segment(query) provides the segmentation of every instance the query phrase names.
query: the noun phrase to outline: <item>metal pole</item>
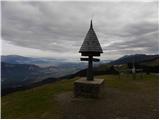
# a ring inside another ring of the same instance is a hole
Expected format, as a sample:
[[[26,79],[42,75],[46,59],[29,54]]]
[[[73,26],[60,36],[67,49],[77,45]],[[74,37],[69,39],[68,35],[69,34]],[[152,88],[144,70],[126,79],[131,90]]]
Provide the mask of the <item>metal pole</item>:
[[[93,56],[89,56],[88,66],[87,75],[87,80],[93,81],[91,80],[95,79],[93,77]]]

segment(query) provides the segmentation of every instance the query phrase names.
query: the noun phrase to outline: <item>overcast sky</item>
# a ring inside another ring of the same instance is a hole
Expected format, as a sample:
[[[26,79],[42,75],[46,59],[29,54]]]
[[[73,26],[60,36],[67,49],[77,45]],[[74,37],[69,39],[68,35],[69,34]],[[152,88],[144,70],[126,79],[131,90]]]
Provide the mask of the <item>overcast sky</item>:
[[[45,57],[62,58],[70,60],[79,60],[80,56],[78,52],[89,28],[90,24],[90,20],[93,19],[93,26],[102,47],[104,53],[102,54],[101,59],[106,60],[115,59],[124,55],[145,53],[146,54],[157,54],[159,49],[158,28],[158,1],[147,2],[141,1],[139,2],[132,0],[129,1],[113,2],[110,1],[106,2],[68,2],[58,2],[54,1],[42,2],[35,2],[31,1],[25,2],[11,2],[3,1],[1,5],[2,9],[2,54],[6,55],[10,54],[14,54],[26,56],[41,57]]]

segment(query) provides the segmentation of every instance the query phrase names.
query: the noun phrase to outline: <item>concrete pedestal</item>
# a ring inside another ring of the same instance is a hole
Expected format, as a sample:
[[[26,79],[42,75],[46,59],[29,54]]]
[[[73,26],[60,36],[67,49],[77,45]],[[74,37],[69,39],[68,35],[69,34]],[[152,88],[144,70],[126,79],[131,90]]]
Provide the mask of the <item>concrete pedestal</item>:
[[[74,82],[74,93],[75,97],[81,96],[92,97],[99,97],[100,93],[100,91],[102,88],[103,82],[104,84],[104,79],[94,79],[93,81],[89,81],[85,78],[81,78],[79,79]]]

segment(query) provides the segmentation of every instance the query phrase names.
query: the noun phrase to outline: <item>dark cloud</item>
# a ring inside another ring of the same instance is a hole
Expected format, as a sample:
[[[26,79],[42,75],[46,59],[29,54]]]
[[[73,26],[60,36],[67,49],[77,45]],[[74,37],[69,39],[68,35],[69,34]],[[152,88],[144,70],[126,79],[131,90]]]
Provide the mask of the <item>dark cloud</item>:
[[[8,41],[13,45],[18,46],[45,51],[56,53],[58,57],[59,53],[67,55],[72,54],[74,58],[74,56],[78,51],[89,28],[89,20],[93,17],[94,28],[105,52],[103,58],[111,59],[122,55],[136,53],[149,53],[151,54],[158,53],[158,2],[93,2],[12,2],[2,1],[2,36],[3,40]],[[106,54],[113,52],[112,56]]]

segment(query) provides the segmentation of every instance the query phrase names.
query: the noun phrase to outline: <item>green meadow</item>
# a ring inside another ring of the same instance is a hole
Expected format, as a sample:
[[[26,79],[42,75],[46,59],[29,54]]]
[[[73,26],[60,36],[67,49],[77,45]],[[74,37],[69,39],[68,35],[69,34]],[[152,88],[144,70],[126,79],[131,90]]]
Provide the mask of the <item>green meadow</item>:
[[[1,97],[1,117],[4,118],[64,118],[158,118],[159,108],[158,109],[159,103],[159,79],[158,74],[143,75],[139,74],[137,75],[135,81],[131,75],[124,75],[126,74],[120,76],[116,75],[106,75],[96,76],[97,78],[101,78],[105,79],[104,85],[101,93],[101,97],[97,99],[93,98],[85,98],[81,97],[75,98],[73,95],[73,82],[80,78],[78,77],[71,79],[66,79],[54,82],[54,83],[44,85],[23,91],[19,91],[9,94],[5,96]]]

